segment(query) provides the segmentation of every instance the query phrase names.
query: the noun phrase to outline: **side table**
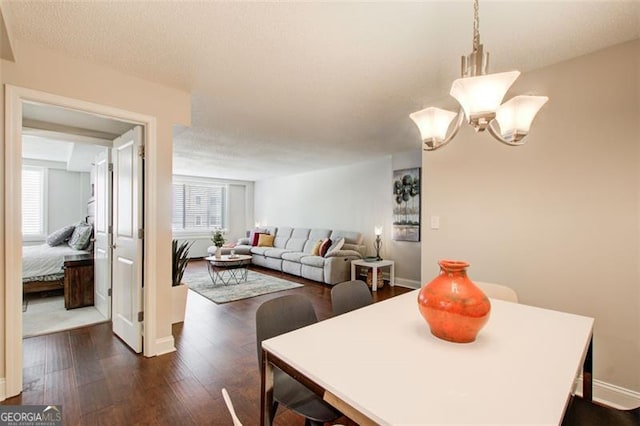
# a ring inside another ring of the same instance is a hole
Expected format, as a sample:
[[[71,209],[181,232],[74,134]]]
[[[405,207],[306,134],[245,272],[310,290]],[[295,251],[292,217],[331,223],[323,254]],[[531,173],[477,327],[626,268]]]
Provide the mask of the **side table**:
[[[356,266],[371,268],[372,270],[372,291],[377,291],[377,273],[379,268],[390,267],[390,286],[394,287],[394,260],[384,260],[370,262],[362,259],[358,259],[351,262],[351,281],[356,279]]]
[[[64,302],[66,310],[70,309],[94,305],[94,262],[92,254],[83,254],[81,255],[70,255],[64,257]]]

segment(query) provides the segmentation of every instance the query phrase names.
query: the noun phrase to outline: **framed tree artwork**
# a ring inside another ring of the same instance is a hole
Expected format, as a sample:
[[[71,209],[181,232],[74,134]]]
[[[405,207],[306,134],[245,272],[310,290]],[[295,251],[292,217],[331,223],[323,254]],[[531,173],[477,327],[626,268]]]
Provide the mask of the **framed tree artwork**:
[[[393,226],[392,239],[398,241],[405,241],[420,242],[420,211],[421,207],[420,196],[420,191],[421,167],[407,169],[397,170],[393,172]]]

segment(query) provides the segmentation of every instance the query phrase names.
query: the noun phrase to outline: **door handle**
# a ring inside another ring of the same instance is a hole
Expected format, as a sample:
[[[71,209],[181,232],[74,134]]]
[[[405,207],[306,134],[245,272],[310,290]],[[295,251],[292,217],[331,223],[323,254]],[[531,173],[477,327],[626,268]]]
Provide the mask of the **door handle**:
[[[113,251],[114,250],[116,249],[116,245],[115,244],[111,244],[110,247]]]

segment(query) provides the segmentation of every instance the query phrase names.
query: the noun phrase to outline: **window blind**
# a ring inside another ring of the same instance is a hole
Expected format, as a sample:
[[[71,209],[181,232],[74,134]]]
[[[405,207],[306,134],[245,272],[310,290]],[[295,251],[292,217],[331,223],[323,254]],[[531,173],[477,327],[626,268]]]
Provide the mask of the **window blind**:
[[[196,183],[173,183],[173,214],[172,225],[173,231],[209,232],[217,228],[224,228],[225,224],[226,198],[226,186],[218,184]]]
[[[45,233],[45,222],[44,218],[45,210],[44,183],[44,179],[45,169],[41,168],[27,167],[23,167],[22,172],[22,230],[23,236],[43,236]]]

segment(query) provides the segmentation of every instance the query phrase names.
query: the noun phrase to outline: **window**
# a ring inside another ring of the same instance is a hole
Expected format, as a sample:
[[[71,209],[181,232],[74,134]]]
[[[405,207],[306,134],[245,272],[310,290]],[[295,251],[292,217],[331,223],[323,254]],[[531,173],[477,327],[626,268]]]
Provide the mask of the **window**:
[[[226,185],[216,183],[196,182],[183,182],[174,180],[173,189],[173,211],[172,228],[173,232],[204,232],[208,233],[217,228],[224,228],[226,223]]]
[[[22,231],[23,237],[39,238],[43,238],[46,232],[46,221],[45,217],[46,205],[45,186],[46,188],[46,169],[38,167],[31,167],[23,166],[22,171]]]

